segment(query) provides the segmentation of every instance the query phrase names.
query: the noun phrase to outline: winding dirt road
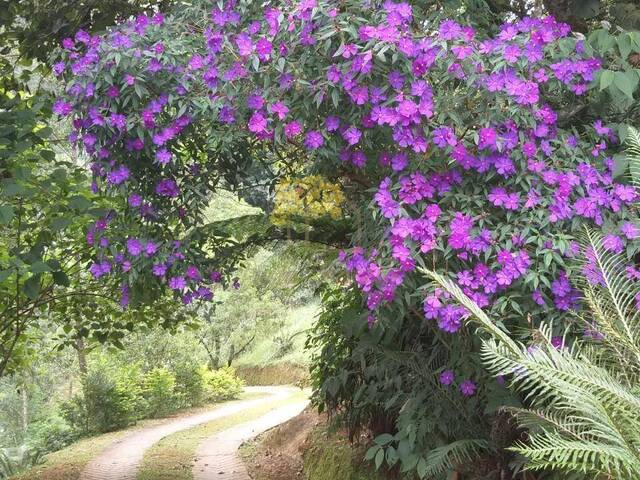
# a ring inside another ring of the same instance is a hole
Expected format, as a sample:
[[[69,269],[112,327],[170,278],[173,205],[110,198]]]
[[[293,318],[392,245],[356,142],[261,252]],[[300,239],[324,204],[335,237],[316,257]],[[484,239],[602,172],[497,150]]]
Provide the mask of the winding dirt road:
[[[268,394],[267,397],[250,400],[244,400],[217,407],[210,411],[169,420],[163,424],[138,430],[115,442],[96,456],[87,466],[80,476],[80,480],[135,480],[137,472],[146,451],[164,437],[220,418],[239,413],[245,410],[281,401],[292,395],[296,390],[289,387],[248,387],[245,391]],[[273,410],[261,418],[221,432],[207,440],[198,448],[196,464],[193,472],[197,480],[213,478],[220,480],[250,480],[236,455],[237,449],[244,439],[248,439],[297,415],[307,404],[294,404]]]

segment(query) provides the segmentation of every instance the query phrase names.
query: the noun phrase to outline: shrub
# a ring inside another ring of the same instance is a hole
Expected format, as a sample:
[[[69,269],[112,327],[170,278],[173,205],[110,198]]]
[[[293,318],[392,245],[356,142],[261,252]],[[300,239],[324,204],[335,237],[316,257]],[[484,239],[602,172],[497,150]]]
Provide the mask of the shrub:
[[[201,373],[201,369],[197,363],[189,361],[182,361],[173,367],[173,372],[175,376],[175,390],[178,397],[181,407],[187,407],[196,406],[202,404],[205,396],[205,386],[203,377]]]
[[[174,374],[164,367],[158,367],[151,370],[144,375],[143,384],[143,395],[146,402],[146,411],[147,415],[154,418],[164,416],[173,411],[178,407],[179,401],[179,396],[176,390],[176,382]]]
[[[201,369],[201,374],[204,381],[205,389],[205,396],[208,401],[219,401],[232,399],[238,397],[242,391],[244,383],[235,375],[235,370],[229,367],[225,367],[217,370],[211,370],[204,368]]]
[[[529,429],[529,440],[516,442],[512,449],[527,459],[525,469],[561,472],[563,478],[611,478],[630,479],[640,478],[640,455],[636,446],[640,443],[640,418],[637,413],[640,406],[639,380],[640,364],[640,312],[638,306],[640,288],[637,281],[629,278],[625,257],[608,252],[602,236],[588,232],[586,276],[592,282],[585,285],[584,292],[590,311],[581,317],[590,334],[583,340],[567,346],[567,338],[553,336],[551,326],[543,324],[535,336],[535,344],[526,345],[514,341],[470,299],[451,282],[432,272],[434,279],[470,311],[480,327],[493,337],[484,341],[481,353],[484,364],[495,375],[510,380],[509,387],[518,392],[527,400],[528,408],[512,409],[522,426]]]
[[[54,415],[31,425],[29,430],[30,446],[44,453],[54,452],[63,448],[72,443],[78,439],[78,433],[60,416]]]
[[[129,426],[142,416],[142,401],[139,370],[135,367],[121,368],[115,368],[103,362],[97,362],[89,371],[82,382],[82,394],[76,396],[62,407],[63,416],[73,428],[83,434],[108,432]]]
[[[44,460],[42,459],[43,453],[40,451],[23,445],[22,447],[14,448],[0,449],[0,480],[4,480],[27,470],[33,466],[40,464]]]

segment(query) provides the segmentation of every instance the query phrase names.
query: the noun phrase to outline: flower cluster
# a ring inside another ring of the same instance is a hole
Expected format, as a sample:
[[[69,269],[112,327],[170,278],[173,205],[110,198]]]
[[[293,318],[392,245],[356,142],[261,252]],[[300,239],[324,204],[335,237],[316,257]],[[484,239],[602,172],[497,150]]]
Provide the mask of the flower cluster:
[[[186,302],[211,298],[211,284],[222,280],[221,268],[191,233],[200,220],[208,194],[221,181],[237,177],[243,164],[237,153],[289,150],[305,154],[311,171],[357,171],[379,187],[374,194],[376,239],[340,256],[367,298],[372,318],[394,303],[414,294],[419,264],[441,266],[476,303],[490,309],[512,294],[529,293],[531,312],[558,315],[576,305],[577,297],[564,260],[576,254],[572,234],[582,222],[618,227],[607,239],[608,248],[619,252],[638,237],[638,228],[628,221],[627,209],[638,199],[634,188],[614,182],[614,162],[606,153],[617,140],[612,129],[597,121],[580,132],[564,130],[547,99],[552,95],[585,95],[602,62],[587,55],[580,41],[570,36],[570,27],[551,18],[527,18],[505,24],[494,38],[480,38],[472,28],[446,19],[428,36],[409,3],[386,0],[373,9],[352,4],[339,6],[325,0],[304,0],[276,7],[255,8],[228,0],[212,8],[202,34],[172,37],[166,33],[193,29],[189,13],[136,18],[103,35],[92,37],[83,32],[63,42],[64,61],[54,64],[54,71],[66,80],[66,90],[54,105],[55,113],[72,118],[72,139],[91,156],[95,190],[123,199],[123,207],[92,226],[86,237],[97,253],[91,272],[97,277],[123,278],[128,299],[131,284],[150,278],[155,285],[178,292]],[[466,312],[439,291],[420,299],[425,316],[449,334],[460,330]],[[337,214],[341,197],[337,191],[328,215]]]

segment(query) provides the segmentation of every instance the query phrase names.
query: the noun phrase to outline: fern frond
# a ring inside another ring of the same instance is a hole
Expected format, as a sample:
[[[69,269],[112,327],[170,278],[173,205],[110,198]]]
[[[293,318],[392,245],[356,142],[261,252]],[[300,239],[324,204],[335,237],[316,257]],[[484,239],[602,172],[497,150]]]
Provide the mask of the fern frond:
[[[454,282],[434,271],[428,270],[421,271],[433,280],[452,296],[463,306],[470,312],[471,318],[476,320],[476,324],[496,338],[500,340],[505,346],[514,352],[520,351],[520,346],[509,337],[508,333],[498,327],[475,302],[466,295],[462,291]]]
[[[433,478],[433,477],[454,469],[461,464],[471,461],[479,457],[483,453],[491,451],[491,449],[488,441],[480,439],[466,439],[453,442],[443,446],[430,450],[426,456],[425,478]]]
[[[627,450],[617,446],[606,445],[599,442],[593,442],[583,439],[579,441],[566,439],[554,431],[543,431],[542,433],[532,436],[529,443],[517,442],[512,450],[528,458],[529,462],[524,469],[537,470],[550,468],[587,473],[605,474],[615,478],[626,479],[639,478],[640,472],[640,462]]]
[[[628,132],[625,142],[627,146],[625,153],[628,160],[629,168],[632,178],[632,182],[636,188],[640,188],[640,131],[630,126]]]
[[[591,259],[598,271],[601,280],[602,286],[584,285],[585,297],[592,311],[596,325],[604,335],[604,341],[609,347],[619,351],[620,344],[631,354],[633,363],[632,368],[637,371],[640,367],[640,312],[636,307],[636,295],[640,293],[640,286],[626,275],[627,261],[620,255],[609,252],[603,247],[603,235],[586,227],[585,232],[585,243],[590,252]]]
[[[516,389],[523,392],[530,401],[545,402],[552,398],[564,398],[567,392],[596,396],[607,403],[628,405],[632,409],[640,409],[640,399],[617,381],[609,372],[595,365],[583,357],[575,358],[569,353],[560,350],[539,348],[532,351],[520,351],[516,357],[509,350],[491,340],[482,343],[481,358],[489,370],[496,375],[513,375],[512,383]]]

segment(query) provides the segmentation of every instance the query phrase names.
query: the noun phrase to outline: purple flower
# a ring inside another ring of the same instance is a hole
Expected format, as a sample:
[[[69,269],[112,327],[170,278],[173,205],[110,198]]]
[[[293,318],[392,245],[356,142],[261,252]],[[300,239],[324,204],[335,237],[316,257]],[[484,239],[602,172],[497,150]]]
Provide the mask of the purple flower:
[[[603,248],[608,251],[618,254],[624,250],[624,244],[622,240],[618,235],[608,234],[603,237],[602,244]]]
[[[198,280],[202,277],[198,269],[195,265],[189,265],[186,271],[186,276],[191,279],[194,280]]]
[[[447,386],[451,385],[454,381],[455,375],[453,371],[451,370],[445,370],[440,374],[439,379],[440,383],[443,385]]]
[[[248,129],[252,132],[258,134],[267,132],[267,120],[261,112],[255,112],[251,117],[248,124]]]
[[[255,95],[250,95],[247,99],[247,105],[250,109],[255,110],[260,110],[264,105],[264,100],[262,96],[258,94],[253,94]]]
[[[309,131],[306,136],[304,142],[305,147],[310,150],[314,150],[320,147],[324,144],[324,139],[322,135],[319,131]]]
[[[459,386],[460,392],[465,396],[469,397],[474,395],[476,391],[477,387],[475,383],[471,380],[464,380]]]
[[[284,120],[284,119],[289,111],[288,107],[282,102],[277,102],[273,104],[270,107],[271,112],[277,115],[279,120]]]
[[[128,201],[127,199],[129,205],[133,207],[139,207],[142,203],[142,199],[140,195],[134,193],[130,195],[129,194]]]
[[[176,183],[173,179],[164,179],[159,181],[155,189],[156,193],[161,196],[170,197],[177,197],[179,194],[179,189]]]
[[[302,132],[302,128],[301,124],[297,121],[294,121],[287,123],[284,128],[284,132],[287,139],[293,138],[294,137],[298,135]]]
[[[129,238],[126,243],[127,250],[129,254],[133,256],[137,256],[141,254],[142,252],[142,245],[140,241],[135,238]]]
[[[55,101],[52,109],[54,113],[60,116],[66,116],[70,114],[73,110],[73,106],[69,103],[63,100],[59,99]]]
[[[169,287],[173,290],[182,290],[187,287],[187,283],[184,277],[180,276],[175,276],[177,277],[172,277],[170,278],[168,283]]]
[[[260,57],[265,57],[271,54],[272,50],[273,47],[271,42],[266,39],[262,38],[256,42],[256,51]]]
[[[153,242],[150,241],[146,243],[145,248],[145,253],[147,256],[151,256],[155,254],[157,252],[158,248],[157,244]]]
[[[343,137],[347,142],[351,146],[356,145],[359,141],[363,133],[354,126],[351,126],[342,133]]]
[[[173,154],[169,151],[166,149],[162,149],[157,151],[155,156],[157,161],[161,164],[164,165],[168,164],[173,158]]]
[[[110,184],[114,185],[118,185],[122,183],[128,179],[130,175],[130,170],[125,166],[123,165],[110,172],[107,176],[107,180]]]
[[[160,277],[164,276],[166,273],[168,268],[166,264],[162,263],[158,264],[154,264],[152,268],[152,271],[153,275]]]
[[[630,222],[626,222],[620,227],[620,231],[628,240],[632,240],[637,239],[640,235],[640,229],[634,224]]]
[[[102,262],[96,263],[93,263],[89,270],[95,278],[99,278],[110,273],[112,267],[110,263],[106,261]]]

